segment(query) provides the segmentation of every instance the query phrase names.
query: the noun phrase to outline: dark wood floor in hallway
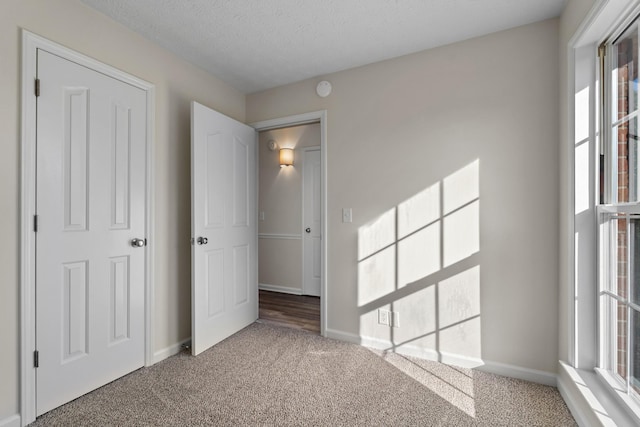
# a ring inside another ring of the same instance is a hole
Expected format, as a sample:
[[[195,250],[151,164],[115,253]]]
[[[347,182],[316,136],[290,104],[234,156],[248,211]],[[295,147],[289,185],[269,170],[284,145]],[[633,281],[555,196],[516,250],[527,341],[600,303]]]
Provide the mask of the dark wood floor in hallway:
[[[288,327],[309,331],[318,334],[320,333],[320,297],[294,295],[260,290],[259,293],[259,318],[263,321]]]

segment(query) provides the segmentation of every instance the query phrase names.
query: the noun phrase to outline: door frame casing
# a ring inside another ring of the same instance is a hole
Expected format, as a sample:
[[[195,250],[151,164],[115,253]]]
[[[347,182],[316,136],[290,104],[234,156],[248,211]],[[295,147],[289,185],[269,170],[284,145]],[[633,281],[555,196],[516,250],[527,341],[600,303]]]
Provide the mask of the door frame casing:
[[[317,111],[256,122],[248,124],[258,132],[292,126],[314,123],[320,123],[321,137],[320,152],[321,150],[321,270],[320,315],[320,332],[322,336],[326,336],[326,331],[328,322],[327,307],[328,292],[327,287],[327,274],[328,268],[327,251],[328,231],[327,220],[327,168],[327,110]]]
[[[36,212],[36,149],[37,103],[34,94],[34,84],[37,74],[37,50],[41,49],[65,59],[145,91],[146,95],[146,130],[145,153],[146,166],[145,201],[145,236],[148,242],[145,255],[145,344],[145,366],[153,365],[153,317],[154,227],[153,196],[154,192],[154,163],[153,147],[155,124],[155,85],[138,78],[23,29],[22,34],[21,113],[21,148],[20,277],[20,350],[19,354],[20,368],[20,416],[23,427],[36,419],[36,372],[33,366],[33,353],[36,349],[36,276],[36,251],[34,225],[34,216]]]

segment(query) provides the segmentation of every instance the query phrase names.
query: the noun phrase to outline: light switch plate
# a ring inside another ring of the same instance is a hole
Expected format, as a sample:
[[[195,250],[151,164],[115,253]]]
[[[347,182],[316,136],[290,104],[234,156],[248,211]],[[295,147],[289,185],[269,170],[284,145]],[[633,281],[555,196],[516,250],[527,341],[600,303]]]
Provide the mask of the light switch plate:
[[[351,223],[352,221],[352,209],[350,208],[343,208],[342,213],[342,222],[345,223]]]

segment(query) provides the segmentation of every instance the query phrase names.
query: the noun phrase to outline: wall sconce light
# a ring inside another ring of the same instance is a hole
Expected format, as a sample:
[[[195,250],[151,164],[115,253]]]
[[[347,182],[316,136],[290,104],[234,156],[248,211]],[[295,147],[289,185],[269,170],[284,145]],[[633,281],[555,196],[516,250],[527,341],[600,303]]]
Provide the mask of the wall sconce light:
[[[287,148],[282,148],[279,152],[279,159],[280,167],[291,166],[293,165],[294,157],[294,153],[293,149]]]

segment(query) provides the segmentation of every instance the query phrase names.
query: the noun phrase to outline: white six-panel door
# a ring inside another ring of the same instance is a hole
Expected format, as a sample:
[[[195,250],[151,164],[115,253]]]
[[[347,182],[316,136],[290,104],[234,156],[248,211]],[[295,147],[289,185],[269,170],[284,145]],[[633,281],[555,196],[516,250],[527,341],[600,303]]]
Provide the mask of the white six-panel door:
[[[321,292],[321,153],[320,148],[309,148],[304,151],[303,172],[303,225],[304,229],[303,238],[303,293],[307,295],[320,296]]]
[[[36,345],[39,356],[39,366],[36,371],[36,406],[38,415],[88,392],[144,365],[144,317],[145,247],[132,247],[132,239],[145,239],[145,193],[146,95],[144,91],[39,49],[38,54],[38,74],[41,90],[37,103],[37,201],[38,229],[36,235]]]
[[[258,316],[257,283],[256,176],[256,133],[254,129],[193,101],[191,114],[192,189],[192,353],[196,355],[255,321]]]

